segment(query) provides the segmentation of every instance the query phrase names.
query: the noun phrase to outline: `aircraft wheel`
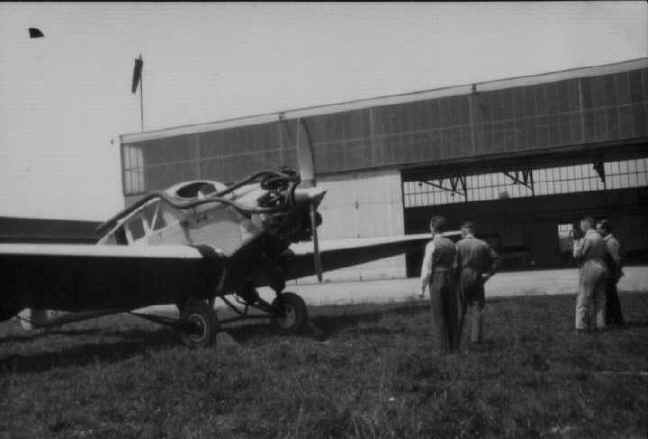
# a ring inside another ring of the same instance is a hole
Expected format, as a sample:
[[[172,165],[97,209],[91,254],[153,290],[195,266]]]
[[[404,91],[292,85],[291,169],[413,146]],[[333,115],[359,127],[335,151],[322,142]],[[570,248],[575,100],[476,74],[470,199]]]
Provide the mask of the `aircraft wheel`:
[[[300,331],[306,324],[308,317],[306,304],[300,296],[294,293],[288,292],[284,292],[277,296],[272,303],[273,308],[277,309],[278,311],[273,318],[273,323],[281,330],[295,333]]]
[[[213,344],[216,338],[216,335],[219,329],[219,325],[216,314],[212,307],[208,304],[204,302],[190,302],[180,311],[180,318],[182,322],[187,324],[186,328],[182,328],[180,332],[180,338],[183,344],[191,348],[198,348],[207,347]]]

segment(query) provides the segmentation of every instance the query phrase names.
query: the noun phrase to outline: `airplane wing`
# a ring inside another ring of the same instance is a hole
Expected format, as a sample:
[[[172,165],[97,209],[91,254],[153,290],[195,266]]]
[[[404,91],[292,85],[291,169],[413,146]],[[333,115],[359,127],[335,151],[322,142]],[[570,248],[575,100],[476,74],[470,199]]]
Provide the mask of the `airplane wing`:
[[[2,287],[0,291],[0,314],[7,314],[27,307],[71,311],[108,308],[136,308],[153,304],[175,303],[189,293],[196,297],[210,297],[223,267],[220,258],[206,247],[174,246],[151,246],[147,247],[51,244],[0,244],[0,272],[2,276]]]
[[[429,234],[414,234],[410,235],[388,237],[333,240],[327,240],[319,242],[323,272],[360,264],[409,252],[423,249],[425,245],[431,238]],[[293,254],[287,257],[283,264],[287,280],[313,275],[316,273],[313,261],[313,242],[305,242],[291,245],[290,249]],[[459,239],[460,231],[442,233],[447,237],[454,240]]]
[[[0,269],[3,279],[0,295],[0,317],[10,316],[24,308],[54,309],[74,312],[101,309],[132,309],[159,304],[180,303],[190,295],[197,298],[210,298],[216,289],[226,262],[207,246],[119,246],[51,244],[0,244]],[[323,269],[327,271],[364,263],[420,249],[430,240],[430,234],[419,234],[393,237],[320,241],[320,250]],[[312,243],[292,244],[290,254],[281,262],[286,281],[315,274]],[[244,277],[251,268],[250,262],[264,241],[260,238],[251,242],[229,259],[228,268],[239,267],[229,276]],[[446,237],[458,238],[459,232],[445,232]]]

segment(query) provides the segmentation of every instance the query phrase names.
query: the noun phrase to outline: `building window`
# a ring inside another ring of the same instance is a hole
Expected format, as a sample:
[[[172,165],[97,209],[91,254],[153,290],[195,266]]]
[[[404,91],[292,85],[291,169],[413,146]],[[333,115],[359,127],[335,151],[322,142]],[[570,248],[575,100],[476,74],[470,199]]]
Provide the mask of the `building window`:
[[[469,175],[461,177],[445,178],[423,181],[403,181],[404,207],[411,207],[503,199],[618,189],[648,186],[648,158],[604,162],[601,175],[591,163],[558,167],[506,172]],[[462,180],[466,182],[464,187]]]
[[[128,222],[127,226],[131,234],[131,237],[133,241],[137,240],[145,236],[145,229],[143,223],[143,218],[138,215],[134,218]]]
[[[143,163],[143,152],[142,148],[128,144],[122,145],[123,163],[124,167],[123,171],[124,191],[126,195],[131,195],[145,192],[144,166]]]

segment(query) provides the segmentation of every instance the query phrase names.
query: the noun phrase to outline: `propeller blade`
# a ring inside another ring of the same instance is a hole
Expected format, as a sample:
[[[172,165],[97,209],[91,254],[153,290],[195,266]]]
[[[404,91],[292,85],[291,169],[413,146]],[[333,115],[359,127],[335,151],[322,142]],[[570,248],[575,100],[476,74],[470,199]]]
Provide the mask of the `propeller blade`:
[[[316,185],[314,159],[310,140],[303,119],[298,119],[297,124],[296,142],[297,152],[297,158],[301,181],[301,184],[306,187],[313,187]],[[317,207],[315,202],[310,202],[310,216],[313,246],[314,250],[313,255],[313,262],[318,281],[322,283],[322,269],[317,230]]]
[[[302,183],[305,187],[310,187],[315,186],[315,171],[313,154],[310,140],[307,133],[305,123],[302,119],[298,119],[296,141],[298,166]]]
[[[313,261],[316,274],[319,283],[323,282],[322,281],[322,270],[321,257],[319,249],[319,244],[317,230],[317,219],[316,217],[317,213],[315,204],[311,202],[310,207],[310,214],[312,237],[314,251],[313,254]]]

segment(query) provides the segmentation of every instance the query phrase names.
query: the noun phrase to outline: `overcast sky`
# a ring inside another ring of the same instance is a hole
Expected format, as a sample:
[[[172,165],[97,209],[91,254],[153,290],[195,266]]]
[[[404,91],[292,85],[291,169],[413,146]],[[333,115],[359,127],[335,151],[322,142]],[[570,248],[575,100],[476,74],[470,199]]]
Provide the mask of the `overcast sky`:
[[[0,215],[101,220],[123,207],[117,135],[139,130],[139,99],[130,93],[133,59],[142,52],[144,61],[145,130],[335,102],[601,64],[648,56],[648,6],[644,1],[626,3],[586,2],[531,3],[351,4],[202,4],[94,4],[0,4]],[[29,40],[27,27],[40,27],[46,38]]]

